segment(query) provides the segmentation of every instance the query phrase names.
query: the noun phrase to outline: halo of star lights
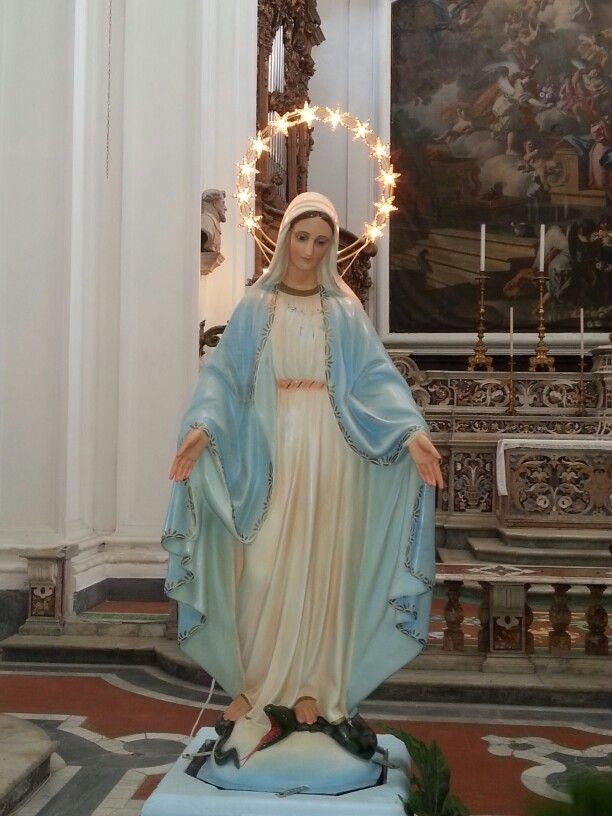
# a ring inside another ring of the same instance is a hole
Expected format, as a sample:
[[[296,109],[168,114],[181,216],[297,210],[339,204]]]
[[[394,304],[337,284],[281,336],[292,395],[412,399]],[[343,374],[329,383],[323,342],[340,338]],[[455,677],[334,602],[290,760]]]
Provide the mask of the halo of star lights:
[[[270,138],[278,133],[287,136],[291,127],[305,124],[310,128],[317,122],[329,125],[333,132],[342,127],[353,134],[353,141],[363,142],[368,150],[371,159],[377,163],[379,174],[376,178],[379,187],[377,200],[373,202],[374,214],[372,220],[366,224],[363,233],[351,244],[338,252],[338,262],[346,264],[343,275],[366,245],[373,244],[382,237],[391,213],[398,208],[394,206],[395,188],[400,174],[395,172],[390,160],[390,148],[371,130],[369,121],[362,121],[338,108],[334,110],[318,106],[312,106],[305,102],[303,107],[282,115],[275,113],[274,119],[250,141],[247,150],[238,166],[236,199],[237,199],[241,225],[253,236],[266,262],[270,262],[277,243],[263,231],[261,224],[262,216],[256,215],[255,204],[254,179],[259,172],[256,166],[263,154],[270,151]]]

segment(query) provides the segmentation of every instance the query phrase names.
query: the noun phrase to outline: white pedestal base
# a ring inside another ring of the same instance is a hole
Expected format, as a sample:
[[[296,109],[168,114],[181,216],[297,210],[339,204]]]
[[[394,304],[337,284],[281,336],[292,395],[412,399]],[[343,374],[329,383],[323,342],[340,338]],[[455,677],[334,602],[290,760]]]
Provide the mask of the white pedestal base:
[[[142,816],[295,816],[302,814],[341,816],[401,816],[404,810],[397,795],[405,796],[408,789],[409,758],[406,748],[400,740],[388,735],[379,735],[379,746],[388,751],[388,761],[399,767],[386,769],[386,782],[366,789],[332,796],[302,793],[284,797],[276,794],[246,791],[221,790],[186,773],[191,760],[180,756],[143,807]],[[186,749],[185,753],[196,753],[206,739],[216,739],[216,734],[213,728],[202,728]]]

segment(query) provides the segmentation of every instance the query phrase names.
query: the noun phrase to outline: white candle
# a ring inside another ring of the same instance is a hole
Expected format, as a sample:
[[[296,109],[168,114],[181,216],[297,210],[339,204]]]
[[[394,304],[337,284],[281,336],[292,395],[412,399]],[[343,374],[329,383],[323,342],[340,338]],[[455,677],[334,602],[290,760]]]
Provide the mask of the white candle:
[[[582,360],[584,357],[584,310],[582,307],[580,310],[580,356]]]
[[[540,230],[540,251],[539,270],[542,274],[544,271],[545,245],[545,225],[541,223]]]
[[[486,227],[484,223],[481,226],[480,254],[480,269],[483,273],[485,269],[485,237]]]
[[[513,307],[510,307],[510,319],[509,317],[510,323],[509,329],[510,339],[510,358],[513,359]]]

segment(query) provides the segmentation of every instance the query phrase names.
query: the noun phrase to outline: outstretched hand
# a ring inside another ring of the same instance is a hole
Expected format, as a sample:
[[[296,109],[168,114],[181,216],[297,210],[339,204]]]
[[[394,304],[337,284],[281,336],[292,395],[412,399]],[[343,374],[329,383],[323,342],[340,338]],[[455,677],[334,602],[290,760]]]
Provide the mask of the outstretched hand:
[[[416,467],[420,477],[427,485],[436,486],[443,490],[444,486],[444,481],[440,467],[441,456],[429,438],[425,433],[418,433],[407,446]]]
[[[169,478],[177,481],[182,481],[189,477],[195,463],[209,443],[209,438],[206,432],[199,428],[195,428],[186,435],[172,463],[169,475]]]

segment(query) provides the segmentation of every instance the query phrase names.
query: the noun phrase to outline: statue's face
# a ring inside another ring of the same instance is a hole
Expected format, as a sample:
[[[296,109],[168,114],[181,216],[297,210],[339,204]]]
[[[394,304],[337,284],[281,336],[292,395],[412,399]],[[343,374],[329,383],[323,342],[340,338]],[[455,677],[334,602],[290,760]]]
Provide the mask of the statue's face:
[[[227,207],[225,201],[225,197],[215,199],[214,205],[220,217],[220,222],[225,222],[226,218]]]
[[[289,248],[289,262],[300,271],[309,272],[317,270],[331,246],[333,233],[329,224],[320,217],[316,216],[297,221],[293,226],[290,233]]]

